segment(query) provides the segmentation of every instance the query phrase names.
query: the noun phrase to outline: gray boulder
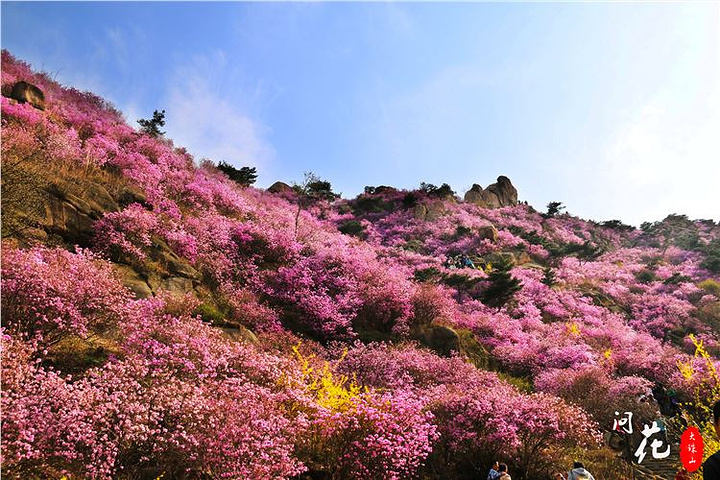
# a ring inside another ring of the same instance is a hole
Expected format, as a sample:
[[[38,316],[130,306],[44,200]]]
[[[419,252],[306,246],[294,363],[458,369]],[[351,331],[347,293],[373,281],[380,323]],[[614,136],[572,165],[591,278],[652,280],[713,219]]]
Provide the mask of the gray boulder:
[[[474,184],[470,190],[465,194],[464,198],[465,202],[476,204],[484,208],[497,208],[517,205],[517,191],[508,178],[504,176],[499,176],[496,183],[489,185],[485,190],[478,184]]]
[[[16,100],[20,103],[28,103],[34,107],[41,110],[45,110],[45,98],[41,89],[36,86],[24,81],[19,81],[13,86],[10,97]]]
[[[283,182],[279,181],[278,181],[273,184],[267,189],[268,192],[277,194],[280,193],[289,193],[293,191],[291,186]]]

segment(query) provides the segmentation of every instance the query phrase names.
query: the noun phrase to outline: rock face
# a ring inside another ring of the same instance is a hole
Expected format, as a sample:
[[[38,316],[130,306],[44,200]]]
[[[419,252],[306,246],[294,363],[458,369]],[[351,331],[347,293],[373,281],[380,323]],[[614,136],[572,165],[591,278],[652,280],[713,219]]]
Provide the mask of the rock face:
[[[477,234],[480,239],[487,239],[494,243],[498,241],[498,232],[496,228],[492,225],[488,225],[486,226],[480,227],[476,229]]]
[[[288,193],[293,191],[291,186],[283,182],[279,181],[277,181],[268,188],[267,191],[271,193]]]
[[[86,184],[82,193],[72,188],[69,184],[61,183],[56,183],[49,189],[45,205],[45,215],[44,226],[47,232],[58,235],[66,242],[83,246],[89,246],[93,234],[92,223],[102,217],[105,213],[118,211],[119,207],[104,187],[98,184],[90,183]]]
[[[460,351],[460,340],[458,334],[451,327],[440,325],[433,325],[425,333],[425,342],[428,346],[439,354],[445,356],[450,356],[453,351]]]
[[[158,290],[164,290],[174,294],[184,294],[189,293],[193,291],[193,283],[191,279],[182,277],[170,277],[162,279],[160,286]]]
[[[467,202],[476,204],[484,208],[497,208],[517,205],[517,191],[508,178],[504,176],[498,176],[496,183],[489,185],[485,190],[479,184],[474,184],[470,190],[465,194],[464,199]]]
[[[441,201],[435,201],[426,203],[418,204],[414,207],[413,211],[413,215],[416,219],[432,221],[438,219],[446,213],[445,207]]]
[[[24,81],[18,81],[13,87],[10,97],[21,103],[29,103],[34,107],[41,110],[45,110],[45,100],[43,92],[36,86]]]
[[[416,204],[413,210],[413,214],[414,218],[422,220],[424,220],[427,215],[428,211],[427,207],[425,205],[421,204]]]
[[[502,206],[512,206],[517,205],[517,190],[512,184],[509,178],[504,176],[498,176],[496,183],[489,185],[486,190],[493,193],[498,197],[499,201]]]
[[[137,188],[128,186],[122,189],[118,196],[118,202],[122,207],[126,207],[133,203],[138,203],[146,208],[150,209],[151,207],[147,202],[145,194],[141,190]]]
[[[136,272],[130,267],[126,265],[114,264],[113,267],[117,274],[122,284],[133,292],[137,298],[148,298],[153,296],[153,292],[147,282]]]
[[[231,340],[244,342],[245,343],[256,344],[260,343],[257,337],[252,331],[241,325],[238,325],[233,327],[220,327],[224,335]]]
[[[113,197],[103,185],[90,182],[77,185],[57,179],[47,189],[44,202],[45,215],[41,225],[46,233],[58,237],[68,245],[91,246],[94,233],[93,223],[107,213],[119,211],[121,205],[146,202],[144,192],[132,187],[125,187]],[[120,280],[127,287],[139,298],[148,298],[164,290],[174,294],[183,294],[192,292],[203,276],[185,259],[179,256],[161,239],[154,239],[149,256],[159,270],[151,274],[132,263],[132,259],[124,259],[114,266]]]

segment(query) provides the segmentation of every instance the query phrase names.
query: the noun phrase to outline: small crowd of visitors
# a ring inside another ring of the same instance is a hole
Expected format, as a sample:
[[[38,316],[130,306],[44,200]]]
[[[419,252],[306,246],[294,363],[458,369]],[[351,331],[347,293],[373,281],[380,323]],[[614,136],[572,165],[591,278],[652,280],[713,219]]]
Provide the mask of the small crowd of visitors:
[[[474,263],[468,256],[463,254],[464,255],[457,255],[449,256],[447,261],[445,263],[445,267],[451,269],[459,269],[466,268],[477,269]]]
[[[561,473],[557,473],[553,476],[553,480],[595,480],[591,473],[587,471],[582,463],[575,461],[573,467],[573,469],[569,471],[567,475]],[[488,473],[487,480],[511,480],[511,476],[508,472],[508,464],[497,462],[497,460]]]

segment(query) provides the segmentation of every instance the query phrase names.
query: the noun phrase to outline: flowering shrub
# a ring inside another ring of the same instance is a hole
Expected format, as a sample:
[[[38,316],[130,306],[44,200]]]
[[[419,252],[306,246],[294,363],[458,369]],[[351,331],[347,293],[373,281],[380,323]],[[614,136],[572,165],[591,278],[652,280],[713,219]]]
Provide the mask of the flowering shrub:
[[[306,388],[317,401],[317,406],[312,415],[313,419],[310,429],[310,442],[304,446],[304,455],[312,467],[330,473],[333,478],[406,478],[414,475],[432,449],[432,443],[436,437],[436,427],[432,422],[433,416],[425,408],[420,398],[410,392],[400,391],[381,393],[361,387],[344,376],[333,372],[328,363],[324,363],[321,368],[312,368],[310,362],[295,349],[305,378]]]
[[[2,339],[2,381],[3,385],[2,406],[2,430],[3,468],[5,475],[21,477],[30,476],[61,476],[67,472],[78,472],[95,477],[110,477],[117,450],[112,441],[99,431],[109,427],[104,418],[97,391],[83,382],[73,384],[54,371],[45,369],[32,360],[33,346],[4,333]]]
[[[346,412],[321,411],[314,425],[319,429],[319,444],[328,446],[330,450],[329,455],[334,464],[331,470],[335,478],[369,478],[378,479],[382,478],[397,479],[407,478],[414,475],[432,449],[432,442],[435,437],[436,428],[431,422],[433,415],[423,409],[422,402],[410,395],[406,395],[401,392],[394,392],[382,395],[362,394],[355,396]]]
[[[114,327],[124,313],[128,294],[114,277],[110,265],[97,259],[94,254],[86,250],[80,250],[76,253],[55,249],[37,248],[30,250],[19,250],[4,246],[2,262],[2,315],[5,328],[14,335],[25,338],[33,338],[42,346],[53,345],[63,338],[72,335],[84,338]]]
[[[3,436],[4,466],[11,472],[26,474],[33,472],[41,476],[70,473],[79,476],[110,477],[121,470],[129,474],[151,467],[159,468],[158,475],[207,472],[219,477],[250,477],[291,476],[303,470],[301,463],[293,457],[295,432],[305,425],[303,416],[292,413],[285,405],[292,398],[302,399],[289,382],[282,383],[280,375],[292,375],[292,365],[239,344],[232,343],[188,313],[196,305],[192,299],[157,299],[129,302],[121,320],[120,356],[81,378],[64,377],[31,361],[31,345],[8,335],[3,336],[3,385],[7,390],[3,396]],[[73,299],[61,296],[66,304]]]
[[[499,456],[513,458],[526,468],[526,476],[540,475],[554,466],[552,458],[543,456],[544,450],[551,447],[558,449],[580,444],[597,445],[596,425],[581,408],[571,406],[554,397],[539,394],[527,395],[500,381],[495,374],[479,371],[472,365],[458,358],[446,359],[411,347],[393,348],[377,345],[364,346],[358,345],[343,356],[340,366],[342,372],[353,373],[361,384],[398,391],[410,391],[423,400],[434,417],[440,435],[428,461],[428,470],[440,473],[459,472],[469,469],[477,471]]]

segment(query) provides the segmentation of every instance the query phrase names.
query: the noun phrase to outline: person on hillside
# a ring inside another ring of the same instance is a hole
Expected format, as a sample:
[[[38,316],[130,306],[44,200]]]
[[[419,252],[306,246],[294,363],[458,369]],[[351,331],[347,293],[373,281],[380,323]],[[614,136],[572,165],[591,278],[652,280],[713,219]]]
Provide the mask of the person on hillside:
[[[475,266],[471,259],[465,255],[462,255],[461,260],[461,264],[463,268],[470,268],[475,269]]]
[[[567,480],[595,480],[591,473],[585,469],[583,463],[575,461],[572,469],[569,473]]]
[[[495,461],[490,470],[487,477],[487,480],[497,480],[500,476],[501,475],[499,471],[498,472],[499,466],[499,462]]]
[[[499,466],[498,470],[500,474],[500,475],[497,480],[511,480],[511,476],[507,473],[508,468],[506,464],[504,463],[500,463]]]
[[[708,458],[703,465],[703,480],[720,480],[720,450]],[[716,435],[719,440],[720,438],[720,399],[714,405],[713,409],[714,425]]]

